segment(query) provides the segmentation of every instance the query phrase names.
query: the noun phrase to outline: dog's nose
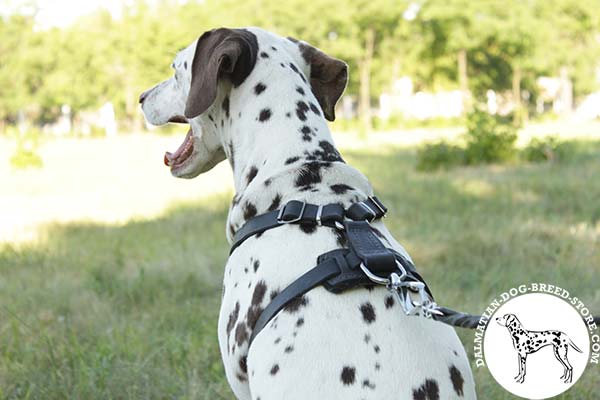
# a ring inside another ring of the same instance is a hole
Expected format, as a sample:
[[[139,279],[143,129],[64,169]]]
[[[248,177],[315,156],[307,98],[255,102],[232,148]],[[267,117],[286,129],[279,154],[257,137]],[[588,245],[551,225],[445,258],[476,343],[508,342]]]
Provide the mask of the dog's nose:
[[[149,91],[144,91],[144,92],[140,94],[139,99],[139,103],[142,104],[148,95],[150,91],[148,90]]]

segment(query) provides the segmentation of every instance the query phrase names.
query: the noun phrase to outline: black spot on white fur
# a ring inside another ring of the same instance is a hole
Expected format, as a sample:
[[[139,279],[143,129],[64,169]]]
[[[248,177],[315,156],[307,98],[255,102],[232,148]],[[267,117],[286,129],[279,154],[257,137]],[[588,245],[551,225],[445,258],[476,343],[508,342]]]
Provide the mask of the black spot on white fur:
[[[241,356],[239,360],[239,365],[240,369],[243,373],[247,373],[247,356]]]
[[[353,367],[348,366],[344,366],[341,371],[340,378],[344,385],[352,385],[355,383],[356,375],[356,369]]]
[[[243,208],[243,213],[244,219],[248,220],[256,216],[257,212],[255,205],[249,202],[246,202]]]
[[[223,111],[224,111],[227,118],[229,118],[230,112],[230,101],[228,96],[225,96],[225,97],[222,104]]]
[[[307,113],[309,109],[309,106],[303,101],[298,101],[296,104],[296,114],[298,118],[302,121],[306,121],[307,119]]]
[[[254,91],[256,95],[260,95],[266,88],[266,86],[262,83],[260,82],[256,84],[254,88]]]
[[[359,308],[361,312],[364,321],[368,324],[369,324],[373,323],[376,319],[375,311],[371,303],[367,302],[362,304],[361,304]]]
[[[252,297],[251,304],[253,306],[257,306],[261,304],[263,300],[266,293],[267,288],[266,283],[263,279],[257,283]]]
[[[254,166],[252,166],[248,172],[246,179],[247,179],[247,184],[250,184],[252,181],[256,176],[258,172],[258,169]]]
[[[236,168],[235,167],[234,154],[234,149],[233,144],[231,141],[228,146],[229,148],[229,159],[232,169]]]
[[[377,386],[368,379],[364,379],[366,380],[363,380],[362,385],[363,388],[370,388],[368,389],[374,390],[376,387]]]
[[[312,137],[317,135],[306,125],[300,129],[301,134],[302,132],[302,137],[303,141],[309,142],[312,141]]]
[[[258,119],[260,122],[264,122],[270,119],[271,115],[272,114],[270,109],[268,108],[264,108],[266,109],[261,110],[259,114]]]
[[[278,364],[274,364],[271,369],[270,372],[271,375],[276,375],[280,369]]]
[[[332,144],[324,140],[319,142],[319,148],[311,152],[307,151],[304,152],[307,160],[310,161],[335,162],[345,162],[337,150]]]
[[[260,53],[260,57],[263,58],[269,58],[269,57],[268,53],[267,53],[263,51],[263,52]]]
[[[354,190],[354,188],[348,185],[344,184],[333,184],[335,185],[331,185],[330,188],[335,194],[344,194],[348,191],[350,190]]]
[[[306,79],[304,76],[293,63],[290,63],[289,65],[292,70],[297,74],[298,74],[301,79],[304,83],[307,83]]]
[[[393,308],[392,307],[394,306],[395,302],[394,297],[391,295],[388,296],[387,295],[384,301],[385,307],[387,309]]]
[[[305,95],[305,92],[303,88],[298,86],[297,85],[296,90],[297,92],[303,96]]]
[[[240,382],[245,382],[247,379],[247,377],[239,373],[238,374],[237,372],[236,377]]]
[[[285,311],[291,314],[293,314],[299,311],[302,307],[306,307],[308,304],[308,298],[304,295],[302,295],[302,296],[294,298],[294,299],[287,303],[287,304],[284,308]]]
[[[458,396],[463,396],[464,394],[463,388],[464,380],[461,373],[456,367],[457,366],[452,365],[449,369],[451,382],[452,382],[454,389]]]
[[[311,162],[309,163],[305,163],[300,170],[298,175],[295,181],[295,186],[305,190],[311,189],[314,185],[322,182],[321,169],[329,165],[317,162]]]
[[[273,199],[271,204],[268,209],[268,211],[272,211],[276,210],[280,207],[281,199],[281,195],[279,194],[277,194]]]
[[[300,224],[300,228],[303,232],[307,234],[311,234],[315,232],[317,227],[316,225],[312,224]]]
[[[230,313],[227,325],[226,330],[228,337],[233,329],[234,325],[238,318],[240,309],[240,305],[237,301],[233,311]]]
[[[309,103],[311,111],[317,115],[317,116],[321,116],[321,114],[319,108],[313,103],[311,102]]]
[[[299,160],[301,158],[297,156],[293,156],[295,157],[291,157],[285,160],[285,165],[288,165],[293,163]]]
[[[237,324],[235,334],[236,344],[237,342],[238,347],[242,345],[247,339],[248,341],[248,333],[246,328],[246,324],[243,322],[241,322]]]
[[[413,400],[440,400],[439,392],[439,388],[438,384],[435,380],[431,379],[427,379],[419,388],[413,390]]]

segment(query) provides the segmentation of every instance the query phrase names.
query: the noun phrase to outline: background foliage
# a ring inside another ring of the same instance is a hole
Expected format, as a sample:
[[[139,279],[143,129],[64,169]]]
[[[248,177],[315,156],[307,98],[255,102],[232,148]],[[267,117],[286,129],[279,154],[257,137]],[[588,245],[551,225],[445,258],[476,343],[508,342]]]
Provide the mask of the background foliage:
[[[174,0],[163,0],[151,7],[139,0],[126,7],[120,19],[113,19],[107,11],[100,11],[80,19],[69,28],[42,30],[36,28],[34,15],[11,14],[0,17],[0,124],[16,122],[19,112],[32,122],[40,123],[53,120],[59,114],[61,105],[69,103],[75,115],[84,110],[97,108],[106,101],[114,102],[119,120],[136,129],[142,125],[136,102],[139,92],[170,75],[169,64],[176,51],[190,43],[204,31],[218,26],[260,26],[283,35],[301,38],[348,62],[351,70],[348,94],[358,94],[361,114],[370,119],[368,104],[401,75],[413,76],[416,89],[458,88],[469,91],[477,98],[483,98],[487,89],[510,90],[516,83],[532,92],[531,105],[536,95],[534,81],[540,74],[555,75],[565,66],[574,83],[576,96],[595,89],[594,71],[599,57],[600,1],[557,0],[507,1],[345,0],[321,0],[308,4],[304,1],[249,0],[242,2],[230,0],[179,3]]]

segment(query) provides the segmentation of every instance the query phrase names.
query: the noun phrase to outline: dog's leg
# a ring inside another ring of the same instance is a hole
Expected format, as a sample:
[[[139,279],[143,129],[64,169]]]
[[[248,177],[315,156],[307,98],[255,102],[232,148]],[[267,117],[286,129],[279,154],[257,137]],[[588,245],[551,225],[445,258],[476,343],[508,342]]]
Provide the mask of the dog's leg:
[[[518,370],[518,375],[513,378],[518,382],[521,378],[522,372],[522,357],[520,353],[518,355],[518,365],[519,363]]]
[[[559,378],[564,379],[565,379],[567,375],[568,371],[568,367],[567,366],[564,362],[559,354],[558,349],[555,345],[553,348],[553,351],[556,358],[560,363],[563,367],[563,375]]]
[[[527,354],[523,354],[525,355],[520,355],[520,379],[516,382],[523,383],[525,378],[526,372],[526,362]]]
[[[557,351],[561,359],[567,370],[566,372],[566,376],[564,378],[564,382],[569,384],[572,380],[572,374],[573,368],[571,364],[570,364],[567,356],[568,354],[568,345],[565,345],[560,347]]]

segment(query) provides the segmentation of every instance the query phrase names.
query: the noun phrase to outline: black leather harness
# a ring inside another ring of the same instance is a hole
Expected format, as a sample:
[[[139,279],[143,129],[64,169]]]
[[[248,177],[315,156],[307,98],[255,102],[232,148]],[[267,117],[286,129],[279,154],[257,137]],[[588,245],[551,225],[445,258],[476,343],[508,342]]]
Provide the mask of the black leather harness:
[[[380,234],[369,224],[387,215],[387,209],[377,197],[373,196],[352,205],[346,210],[341,204],[315,205],[295,200],[290,201],[278,210],[259,215],[251,219],[236,233],[230,254],[248,238],[274,228],[287,224],[302,224],[333,227],[344,232],[349,248],[332,250],[319,256],[316,266],[301,276],[280,292],[262,312],[257,320],[250,339],[250,343],[274,316],[291,301],[300,297],[317,286],[322,285],[329,291],[337,294],[349,289],[377,283],[392,287],[391,276],[406,290],[421,294],[421,312],[428,315],[434,311],[433,296],[422,278],[417,272],[412,262],[399,253],[385,246],[376,234]],[[406,303],[410,298],[408,293],[404,293],[405,298],[401,299]]]
[[[318,257],[316,266],[298,278],[277,295],[262,312],[257,320],[250,338],[250,343],[277,313],[293,300],[297,299],[317,286],[322,285],[329,291],[337,294],[353,288],[376,284],[383,285],[395,294],[404,312],[408,315],[421,315],[454,326],[473,329],[479,325],[481,316],[459,312],[437,305],[429,288],[422,277],[417,273],[414,264],[400,253],[386,247],[378,237],[379,233],[370,223],[384,217],[388,211],[385,205],[374,195],[363,201],[352,204],[347,210],[341,204],[315,205],[295,200],[290,201],[278,210],[262,214],[249,220],[236,232],[230,254],[246,240],[253,236],[286,224],[302,224],[314,226],[326,226],[340,230],[346,236],[348,248],[336,249],[322,254]]]

